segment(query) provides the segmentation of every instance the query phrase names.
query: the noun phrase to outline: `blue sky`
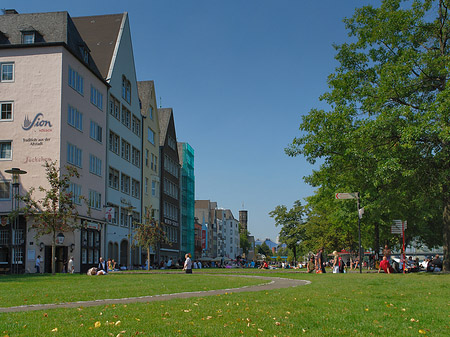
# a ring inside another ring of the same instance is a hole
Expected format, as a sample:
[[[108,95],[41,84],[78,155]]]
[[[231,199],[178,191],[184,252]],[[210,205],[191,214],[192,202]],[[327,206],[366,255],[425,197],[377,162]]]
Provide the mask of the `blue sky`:
[[[217,201],[220,207],[231,209],[237,219],[241,206],[248,210],[249,230],[255,238],[276,240],[279,230],[268,213],[278,205],[292,206],[294,201],[313,194],[313,189],[303,182],[303,177],[310,174],[313,168],[303,157],[291,158],[285,155],[284,149],[298,133],[301,116],[313,108],[327,108],[318,98],[327,90],[327,78],[337,65],[332,44],[345,42],[348,38],[342,19],[351,16],[356,7],[380,1],[346,0],[331,0],[313,1],[291,0],[186,0],[108,1],[2,0],[1,8],[14,8],[20,13],[67,11],[72,17],[129,12],[136,69],[138,80],[154,80],[159,103],[164,107],[173,107],[178,141],[188,142],[195,150],[196,198]]]

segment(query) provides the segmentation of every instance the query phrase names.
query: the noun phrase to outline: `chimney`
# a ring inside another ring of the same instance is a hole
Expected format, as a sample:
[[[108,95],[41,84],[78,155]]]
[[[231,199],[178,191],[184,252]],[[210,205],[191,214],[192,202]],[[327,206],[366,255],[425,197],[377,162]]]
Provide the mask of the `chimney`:
[[[19,14],[15,9],[4,9],[3,12],[4,15]]]

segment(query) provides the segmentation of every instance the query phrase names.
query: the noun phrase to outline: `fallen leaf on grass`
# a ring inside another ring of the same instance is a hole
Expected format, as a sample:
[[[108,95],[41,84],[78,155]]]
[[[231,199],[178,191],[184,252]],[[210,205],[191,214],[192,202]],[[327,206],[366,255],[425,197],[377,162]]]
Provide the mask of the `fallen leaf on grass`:
[[[98,322],[95,322],[94,326],[95,328],[99,328],[101,326],[101,322],[100,321],[96,321]]]
[[[54,328],[54,329],[50,331],[54,332],[57,332],[58,330],[58,328]]]

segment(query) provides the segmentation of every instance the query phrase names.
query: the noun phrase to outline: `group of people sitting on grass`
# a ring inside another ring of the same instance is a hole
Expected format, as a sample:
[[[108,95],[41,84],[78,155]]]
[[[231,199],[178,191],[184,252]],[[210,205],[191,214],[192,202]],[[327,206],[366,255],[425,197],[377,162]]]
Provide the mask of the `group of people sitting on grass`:
[[[411,255],[405,262],[405,265],[403,269],[403,262],[399,263],[395,261],[391,265],[389,256],[384,255],[382,260],[379,265],[378,274],[382,270],[386,273],[390,274],[393,273],[399,273],[403,272],[407,273],[414,272],[419,272],[422,268],[429,272],[438,272],[442,271],[442,266],[443,262],[437,253],[433,259],[429,258],[425,260],[422,264],[419,264],[419,257],[413,260]]]

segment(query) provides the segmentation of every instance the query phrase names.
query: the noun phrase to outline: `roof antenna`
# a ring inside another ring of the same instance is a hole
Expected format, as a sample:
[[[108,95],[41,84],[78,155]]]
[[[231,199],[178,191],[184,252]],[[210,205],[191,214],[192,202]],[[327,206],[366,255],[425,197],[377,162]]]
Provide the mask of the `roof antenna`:
[[[245,209],[244,206],[244,202],[242,202],[242,209],[244,210]]]
[[[160,95],[160,108],[162,108],[162,99]]]

